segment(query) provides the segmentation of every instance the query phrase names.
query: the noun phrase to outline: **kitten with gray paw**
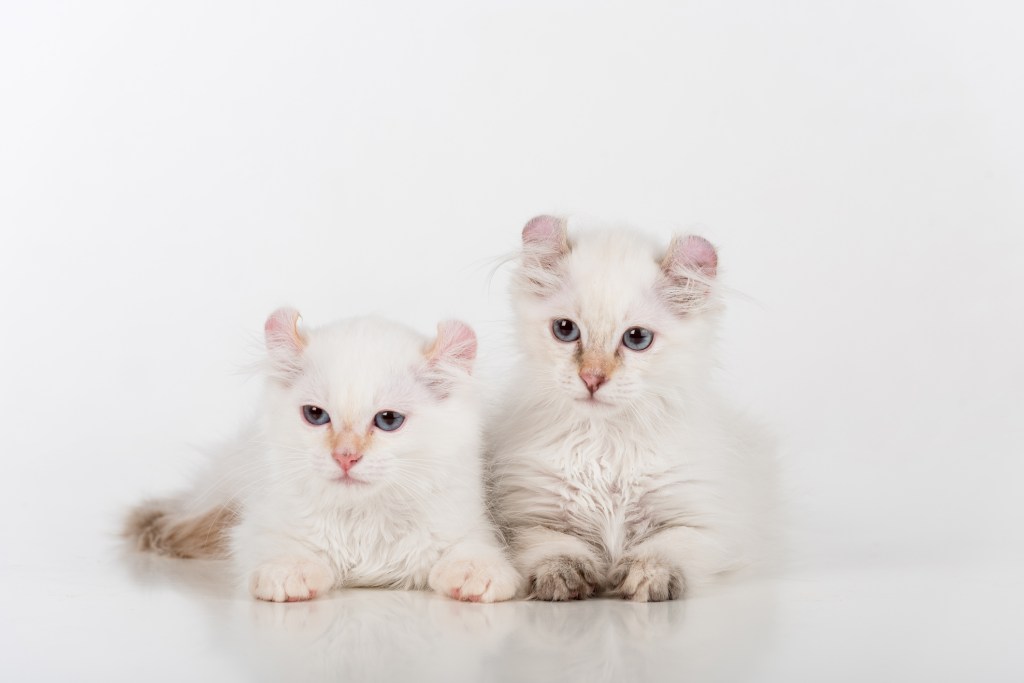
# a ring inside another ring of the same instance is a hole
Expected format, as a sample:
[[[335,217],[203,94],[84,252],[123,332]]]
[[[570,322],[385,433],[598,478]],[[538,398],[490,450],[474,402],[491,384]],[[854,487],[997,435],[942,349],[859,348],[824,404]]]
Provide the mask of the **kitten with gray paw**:
[[[712,384],[713,345],[720,309],[717,250],[698,236],[677,236],[664,248],[629,230],[568,230],[565,220],[540,215],[523,228],[523,250],[513,277],[512,292],[522,349],[507,402],[488,432],[494,509],[512,544],[514,565],[527,580],[530,597],[546,600],[575,600],[606,593],[637,601],[671,600],[693,593],[719,577],[750,565],[764,550],[774,475],[768,440],[760,429],[721,401]]]

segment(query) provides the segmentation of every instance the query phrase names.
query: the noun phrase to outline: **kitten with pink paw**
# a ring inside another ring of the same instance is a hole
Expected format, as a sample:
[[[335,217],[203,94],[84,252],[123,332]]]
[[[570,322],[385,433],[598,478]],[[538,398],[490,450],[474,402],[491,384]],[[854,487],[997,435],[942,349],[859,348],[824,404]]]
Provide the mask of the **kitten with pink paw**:
[[[473,330],[459,321],[442,322],[431,339],[400,325],[376,318],[353,319],[314,329],[301,328],[297,311],[281,308],[266,319],[266,387],[258,420],[222,451],[192,489],[173,499],[147,502],[128,518],[126,534],[141,549],[182,557],[230,557],[255,598],[277,602],[310,600],[337,587],[359,586],[410,589],[433,587],[458,599],[488,602],[512,598],[519,582],[485,510],[481,434],[481,401],[471,374],[478,344]]]
[[[320,564],[305,560],[283,561],[266,563],[257,568],[250,577],[249,588],[253,597],[262,600],[276,602],[295,602],[313,599],[319,594],[329,591],[335,582],[329,569]]]
[[[505,558],[477,559],[444,559],[438,562],[431,571],[428,583],[431,588],[441,594],[462,601],[487,603],[508,600],[515,596],[521,584],[521,577]]]

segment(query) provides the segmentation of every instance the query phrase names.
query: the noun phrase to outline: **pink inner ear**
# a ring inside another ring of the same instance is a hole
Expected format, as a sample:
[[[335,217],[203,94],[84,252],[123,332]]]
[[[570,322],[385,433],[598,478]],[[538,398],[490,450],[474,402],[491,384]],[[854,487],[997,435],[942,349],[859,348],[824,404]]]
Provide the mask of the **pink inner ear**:
[[[523,228],[522,237],[524,244],[545,245],[556,251],[564,251],[566,244],[566,232],[564,220],[548,215],[540,215],[530,220]]]
[[[468,372],[471,370],[477,351],[477,339],[474,331],[466,324],[460,321],[453,320],[439,323],[437,338],[428,351],[428,357],[432,362],[445,361],[461,366]]]
[[[274,311],[267,319],[265,325],[265,337],[267,348],[272,351],[283,350],[292,353],[296,353],[302,350],[304,342],[298,331],[297,326],[300,316],[297,310],[285,307]]]
[[[673,264],[698,272],[708,277],[715,277],[717,270],[717,254],[713,245],[701,236],[689,235],[675,241],[671,255]]]

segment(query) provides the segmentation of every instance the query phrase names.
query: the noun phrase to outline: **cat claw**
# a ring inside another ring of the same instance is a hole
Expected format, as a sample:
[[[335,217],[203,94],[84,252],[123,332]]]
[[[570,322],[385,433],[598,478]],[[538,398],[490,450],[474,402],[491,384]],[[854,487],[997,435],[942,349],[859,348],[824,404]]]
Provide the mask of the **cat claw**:
[[[563,555],[545,559],[535,568],[530,577],[530,597],[538,600],[555,601],[581,600],[592,596],[596,591],[600,583],[600,577],[595,563],[584,557]]]
[[[653,602],[678,599],[684,595],[686,583],[683,571],[659,559],[650,557],[626,557],[619,561],[613,569],[610,576],[610,582],[614,587],[614,592],[624,598],[638,602]]]

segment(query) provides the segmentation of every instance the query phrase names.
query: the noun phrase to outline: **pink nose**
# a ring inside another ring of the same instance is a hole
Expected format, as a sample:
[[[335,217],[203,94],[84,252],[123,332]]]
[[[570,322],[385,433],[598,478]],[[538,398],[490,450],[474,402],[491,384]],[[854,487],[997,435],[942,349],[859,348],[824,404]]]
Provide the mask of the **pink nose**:
[[[349,451],[343,451],[341,452],[335,452],[332,454],[333,458],[346,474],[362,457],[362,454]]]
[[[592,396],[608,379],[602,373],[589,370],[581,370],[579,374],[580,378],[585,384]]]

